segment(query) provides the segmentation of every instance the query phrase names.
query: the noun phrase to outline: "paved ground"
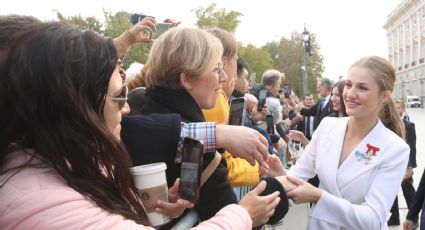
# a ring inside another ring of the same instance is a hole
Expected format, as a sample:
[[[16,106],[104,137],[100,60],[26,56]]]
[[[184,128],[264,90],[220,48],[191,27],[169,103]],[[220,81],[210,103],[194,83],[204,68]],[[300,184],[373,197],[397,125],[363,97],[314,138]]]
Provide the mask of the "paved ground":
[[[414,171],[414,184],[416,189],[425,166],[425,109],[408,109],[407,113],[410,117],[411,121],[415,123],[416,127],[417,141],[417,161],[418,167]],[[308,207],[305,203],[301,205],[295,205],[290,208],[289,212],[285,218],[282,224],[275,226],[266,226],[265,229],[270,230],[289,230],[306,229],[308,217]],[[403,194],[400,187],[399,198],[400,217],[401,225],[399,226],[392,226],[388,228],[391,230],[403,230],[402,225],[405,219],[405,215],[407,214],[407,207],[404,199]]]

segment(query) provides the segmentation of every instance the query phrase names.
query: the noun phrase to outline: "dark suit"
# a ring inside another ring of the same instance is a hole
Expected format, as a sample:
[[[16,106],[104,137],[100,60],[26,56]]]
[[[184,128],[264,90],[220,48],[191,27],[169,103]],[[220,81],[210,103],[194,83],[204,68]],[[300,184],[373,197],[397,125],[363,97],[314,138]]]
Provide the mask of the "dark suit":
[[[306,116],[315,116],[313,130],[316,130],[322,119],[332,113],[333,111],[331,108],[331,102],[329,98],[328,102],[323,106],[321,106],[323,100],[325,99],[320,99],[313,107],[308,109],[304,108],[300,110],[301,115]]]
[[[405,119],[403,119],[404,124],[406,133],[406,143],[410,146],[409,165],[407,166],[414,168],[417,166],[416,159],[416,137],[415,124]],[[409,178],[407,179],[403,179],[401,186],[406,203],[409,209],[411,207],[415,193],[415,190],[413,184],[413,178]],[[398,196],[395,201],[391,209],[392,217],[391,215],[390,221],[398,222],[399,218]]]
[[[425,171],[424,169],[418,188],[417,192],[415,194],[414,199],[413,199],[406,218],[413,221],[417,219],[418,215],[422,208],[421,222],[420,220],[421,224],[420,229],[425,229],[425,205],[424,201],[425,191]]]
[[[297,126],[297,130],[303,132],[305,136],[308,140],[311,140],[312,132],[314,129],[315,120],[315,116],[305,116],[303,120],[304,121],[299,122]],[[307,126],[308,128],[312,119],[313,123],[313,130],[311,130],[311,127],[307,129]]]

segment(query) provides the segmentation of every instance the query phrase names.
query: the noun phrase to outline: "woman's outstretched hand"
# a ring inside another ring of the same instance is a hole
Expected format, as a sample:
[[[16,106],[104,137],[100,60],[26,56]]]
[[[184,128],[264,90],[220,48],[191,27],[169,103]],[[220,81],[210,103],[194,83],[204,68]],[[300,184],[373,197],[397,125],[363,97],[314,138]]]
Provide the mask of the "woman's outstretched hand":
[[[295,204],[305,203],[309,202],[316,203],[320,198],[322,194],[322,190],[318,188],[314,187],[314,186],[307,182],[294,177],[286,176],[289,182],[290,182],[294,184],[298,186],[287,193],[288,198],[289,198],[293,200]]]

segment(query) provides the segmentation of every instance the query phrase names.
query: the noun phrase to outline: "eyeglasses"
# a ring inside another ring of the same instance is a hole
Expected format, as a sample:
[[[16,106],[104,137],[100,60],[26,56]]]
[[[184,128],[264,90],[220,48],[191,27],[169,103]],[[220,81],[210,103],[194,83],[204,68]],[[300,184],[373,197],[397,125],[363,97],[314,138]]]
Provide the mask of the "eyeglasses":
[[[114,102],[117,103],[119,110],[120,110],[124,107],[126,102],[127,102],[128,88],[127,86],[123,86],[120,95],[118,97],[106,96],[107,99],[109,99]]]
[[[220,63],[212,70],[219,75],[220,80],[226,80],[227,78],[227,76],[224,70],[223,64]]]

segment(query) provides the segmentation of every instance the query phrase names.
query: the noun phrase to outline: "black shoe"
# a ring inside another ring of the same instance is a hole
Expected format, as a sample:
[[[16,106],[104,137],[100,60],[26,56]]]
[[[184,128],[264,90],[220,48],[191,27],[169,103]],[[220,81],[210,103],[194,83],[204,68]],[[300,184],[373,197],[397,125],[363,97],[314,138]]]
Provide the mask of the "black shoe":
[[[398,219],[391,219],[387,221],[387,225],[390,226],[399,226],[400,224],[400,220]]]

